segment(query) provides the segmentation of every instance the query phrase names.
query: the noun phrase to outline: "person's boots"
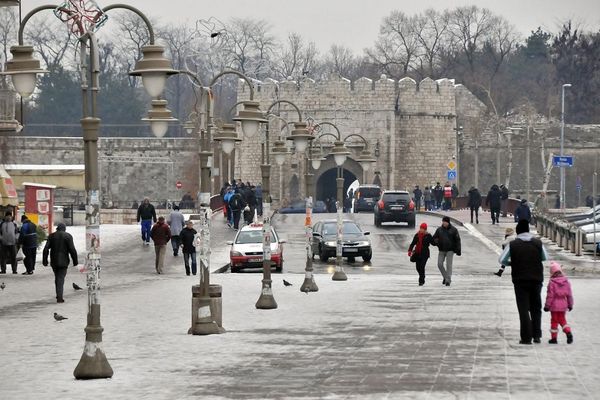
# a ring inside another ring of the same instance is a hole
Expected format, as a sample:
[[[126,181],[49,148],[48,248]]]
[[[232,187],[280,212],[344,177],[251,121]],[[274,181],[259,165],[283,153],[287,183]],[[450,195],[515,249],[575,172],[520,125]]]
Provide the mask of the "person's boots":
[[[190,276],[190,269],[187,265],[185,268],[186,274],[188,276]]]
[[[64,303],[64,299],[61,297],[57,297],[57,303]]]
[[[570,331],[569,333],[566,333],[567,339],[567,344],[572,344],[573,342],[573,335]]]
[[[497,272],[496,272],[493,274],[499,277],[501,277],[504,271],[501,267]]]
[[[547,342],[550,344],[557,344],[557,338],[552,338]]]

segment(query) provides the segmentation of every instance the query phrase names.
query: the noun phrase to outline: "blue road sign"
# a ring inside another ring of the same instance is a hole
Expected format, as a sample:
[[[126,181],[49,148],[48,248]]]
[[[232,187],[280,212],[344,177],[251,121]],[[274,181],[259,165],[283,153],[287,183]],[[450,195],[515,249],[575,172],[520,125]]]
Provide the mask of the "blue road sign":
[[[573,166],[574,158],[573,156],[553,156],[553,166],[558,167],[571,167]]]
[[[447,179],[451,181],[456,180],[457,175],[457,171],[455,170],[448,170],[447,173]]]

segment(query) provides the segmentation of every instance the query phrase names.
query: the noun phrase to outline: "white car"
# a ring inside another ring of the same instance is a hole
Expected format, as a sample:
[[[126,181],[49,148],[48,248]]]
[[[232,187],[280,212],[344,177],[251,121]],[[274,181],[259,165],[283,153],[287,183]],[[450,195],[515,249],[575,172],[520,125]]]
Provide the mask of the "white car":
[[[242,269],[247,268],[257,268],[262,267],[263,259],[263,235],[262,233],[263,225],[259,223],[256,223],[244,226],[237,232],[234,241],[228,241],[227,244],[231,245],[230,254],[230,260],[231,272],[238,272]],[[275,266],[276,272],[281,272],[283,268],[283,245],[286,241],[281,239],[273,227],[271,227],[271,261]]]

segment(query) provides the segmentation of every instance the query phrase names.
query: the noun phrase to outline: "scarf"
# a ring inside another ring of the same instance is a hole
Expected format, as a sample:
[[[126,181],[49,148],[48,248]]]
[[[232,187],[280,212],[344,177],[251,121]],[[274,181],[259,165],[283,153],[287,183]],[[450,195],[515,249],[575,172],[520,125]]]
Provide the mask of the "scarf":
[[[416,243],[415,253],[420,254],[421,254],[423,246],[423,240],[426,234],[427,233],[418,232],[417,234],[418,238],[417,245]]]

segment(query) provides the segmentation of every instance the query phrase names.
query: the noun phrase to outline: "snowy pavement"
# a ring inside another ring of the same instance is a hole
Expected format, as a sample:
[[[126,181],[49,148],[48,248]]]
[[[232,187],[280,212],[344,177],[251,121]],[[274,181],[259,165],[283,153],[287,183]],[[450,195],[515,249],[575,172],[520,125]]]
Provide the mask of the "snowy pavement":
[[[116,399],[445,399],[498,399],[597,398],[600,388],[596,370],[600,362],[600,320],[597,312],[599,279],[593,275],[572,278],[576,309],[567,316],[574,332],[575,343],[567,346],[561,334],[558,345],[548,345],[549,314],[543,316],[544,339],[541,345],[518,346],[518,319],[510,277],[493,277],[495,254],[461,227],[464,255],[458,259],[452,287],[443,286],[433,259],[428,264],[426,285],[418,288],[414,267],[401,252],[405,239],[383,231],[374,231],[374,239],[390,249],[376,263],[387,265],[393,259],[393,271],[381,268],[382,273],[350,274],[347,282],[333,282],[324,270],[315,276],[320,292],[307,294],[298,291],[304,276],[297,273],[274,274],[274,295],[279,307],[275,310],[256,310],[254,306],[261,290],[260,274],[214,274],[210,282],[223,285],[223,322],[226,334],[202,337],[187,335],[191,320],[191,288],[198,278],[184,276],[180,258],[167,254],[167,274],[153,274],[153,251],[138,244],[138,227],[103,227],[104,264],[102,300],[105,351],[115,373],[111,380],[75,381],[71,375],[82,353],[87,302],[85,293],[71,290],[71,280],[83,283],[83,277],[73,268],[67,277],[66,303],[54,304],[51,271],[38,271],[31,277],[4,275],[8,287],[0,295],[0,364],[4,369],[0,390],[0,399],[78,399],[96,397]],[[55,323],[51,313],[58,312],[70,319]],[[284,288],[282,278],[295,284]],[[290,262],[303,264],[303,260],[294,258]]]

